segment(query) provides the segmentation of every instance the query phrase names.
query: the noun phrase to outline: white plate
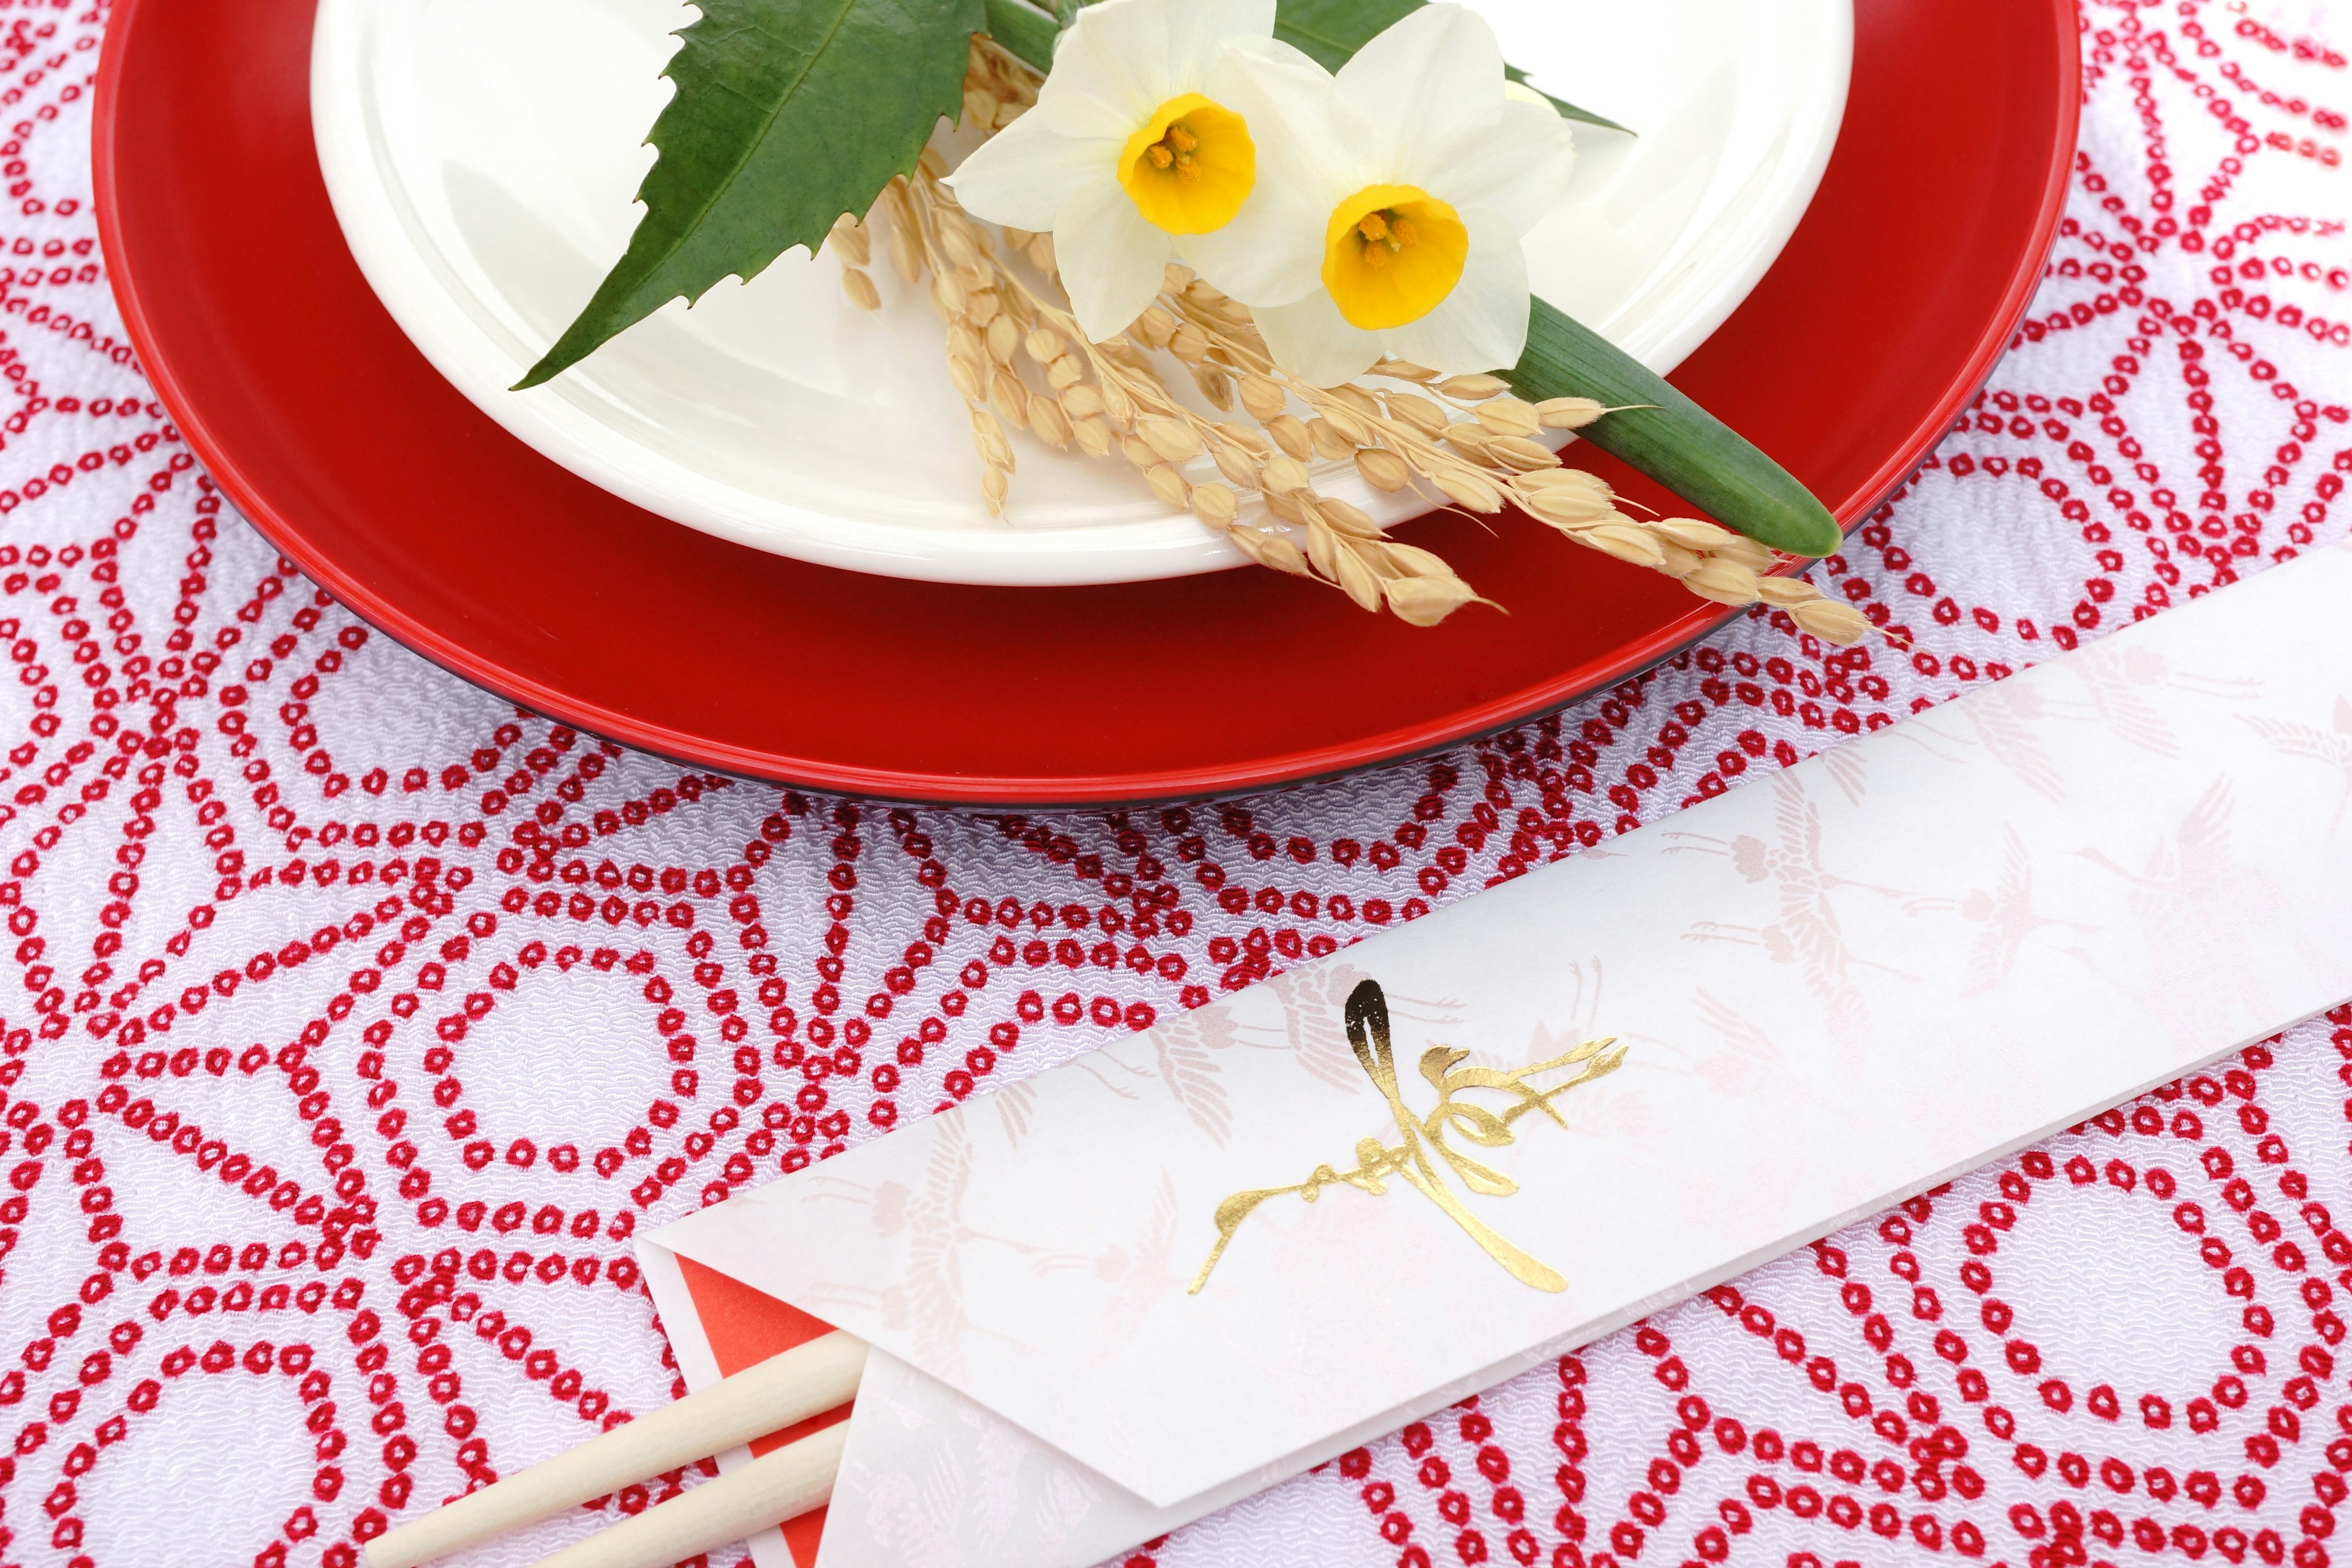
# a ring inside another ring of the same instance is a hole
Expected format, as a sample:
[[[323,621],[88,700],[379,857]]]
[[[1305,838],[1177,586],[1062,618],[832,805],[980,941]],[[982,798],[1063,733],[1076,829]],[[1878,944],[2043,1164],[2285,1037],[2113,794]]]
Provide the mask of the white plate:
[[[1037,585],[1138,580],[1221,569],[1242,558],[1190,516],[1163,509],[1126,464],[1059,455],[1025,437],[1006,518],[984,510],[966,414],[945,377],[942,330],[926,298],[877,266],[887,308],[866,315],[845,303],[834,260],[793,250],[749,283],[723,280],[690,310],[677,300],[542,388],[508,391],[584,303],[635,226],[635,191],[656,154],[642,138],[672,89],[658,75],[692,9],[667,0],[321,0],[311,57],[314,135],[333,207],[361,267],[387,309],[436,367],[495,420],[551,459],[652,511],[755,548],[860,571],[940,581]],[[1851,55],[1851,0],[1472,0],[1537,85],[1642,132],[1638,139],[1579,127],[1580,165],[1565,200],[1527,239],[1536,291],[1657,371],[1674,367],[1735,309],[1780,250],[1818,185],[1843,114]],[[1345,468],[1318,484],[1391,521],[1425,509],[1372,490]]]

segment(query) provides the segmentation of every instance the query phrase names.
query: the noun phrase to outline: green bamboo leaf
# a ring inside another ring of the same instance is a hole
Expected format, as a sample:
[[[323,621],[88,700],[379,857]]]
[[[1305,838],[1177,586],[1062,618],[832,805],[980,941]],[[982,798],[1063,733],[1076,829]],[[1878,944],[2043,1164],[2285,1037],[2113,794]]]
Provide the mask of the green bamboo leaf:
[[[1067,22],[1025,0],[985,0],[986,32],[1002,47],[1042,73],[1050,71],[1055,40]],[[1077,7],[1073,4],[1069,8],[1068,16],[1074,21]]]
[[[678,32],[681,46],[664,72],[677,87],[649,134],[660,155],[637,193],[646,210],[622,257],[580,314],[517,387],[541,384],[676,297],[694,300],[723,277],[753,278],[787,247],[819,246],[842,213],[863,216],[890,177],[910,171],[940,118],[959,113],[970,35],[986,27],[983,0],[699,0],[701,17]]]
[[[1424,4],[1426,0],[1278,0],[1275,35],[1314,58],[1327,69],[1335,71],[1359,49],[1398,20]],[[1543,95],[1565,119],[1632,135],[1623,126],[1551,96]],[[1525,72],[1507,65],[1505,73],[1513,80],[1525,83]]]
[[[1502,374],[1520,396],[1532,403],[1560,396],[1591,397],[1616,410],[1580,430],[1579,436],[1661,483],[1724,525],[1789,554],[1820,558],[1842,548],[1843,531],[1829,510],[1784,468],[1674,386],[1593,332],[1539,299],[1533,302],[1527,346],[1517,367]]]

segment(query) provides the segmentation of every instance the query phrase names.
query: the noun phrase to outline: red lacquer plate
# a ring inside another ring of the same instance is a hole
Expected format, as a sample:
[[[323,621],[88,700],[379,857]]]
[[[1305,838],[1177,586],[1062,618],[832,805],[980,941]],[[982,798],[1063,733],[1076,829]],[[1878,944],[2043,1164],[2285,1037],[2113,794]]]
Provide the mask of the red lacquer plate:
[[[262,533],[352,609],[422,655],[523,705],[621,742],[726,772],[849,792],[968,803],[1113,802],[1267,786],[1404,755],[1499,727],[1623,678],[1700,636],[1724,618],[1663,578],[1577,548],[1528,521],[1431,517],[1408,531],[1513,613],[1471,608],[1429,632],[1359,613],[1337,593],[1259,570],[1076,589],[988,588],[869,577],[753,552],[672,523],[593,488],[504,434],[434,372],[380,306],[346,250],[315,164],[307,98],[312,5],[300,0],[119,0],[106,36],[94,127],[98,204],[110,273],[142,365],[199,458]],[[1851,527],[1916,468],[2005,349],[2042,274],[2072,167],[2079,92],[2074,0],[1869,0],[1857,5],[1852,92],[1837,150],[1808,216],[1754,294],[1672,379],[1793,470]],[[1581,446],[1576,453],[1639,500],[1674,505],[1658,489]]]

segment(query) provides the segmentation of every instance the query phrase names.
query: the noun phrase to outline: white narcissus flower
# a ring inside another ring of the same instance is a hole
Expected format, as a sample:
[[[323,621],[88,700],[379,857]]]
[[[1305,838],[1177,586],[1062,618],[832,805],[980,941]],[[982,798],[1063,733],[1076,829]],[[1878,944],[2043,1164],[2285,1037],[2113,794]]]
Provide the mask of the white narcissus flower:
[[[1054,62],[1035,106],[973,153],[949,181],[964,210],[987,220],[1053,236],[1056,263],[1081,329],[1095,342],[1117,337],[1150,305],[1160,288],[1166,262],[1191,256],[1195,238],[1228,226],[1254,195],[1257,173],[1255,146],[1246,119],[1222,100],[1219,72],[1227,43],[1271,37],[1276,0],[1105,0],[1085,8],[1057,44]]]
[[[1452,374],[1511,366],[1523,352],[1531,296],[1520,238],[1557,202],[1573,167],[1570,126],[1534,93],[1507,91],[1501,51],[1486,22],[1454,4],[1433,3],[1409,14],[1360,49],[1334,77],[1300,52],[1275,41],[1235,43],[1220,79],[1230,104],[1256,128],[1260,178],[1249,206],[1190,258],[1213,286],[1251,306],[1270,353],[1285,369],[1316,385],[1349,381],[1386,353]]]

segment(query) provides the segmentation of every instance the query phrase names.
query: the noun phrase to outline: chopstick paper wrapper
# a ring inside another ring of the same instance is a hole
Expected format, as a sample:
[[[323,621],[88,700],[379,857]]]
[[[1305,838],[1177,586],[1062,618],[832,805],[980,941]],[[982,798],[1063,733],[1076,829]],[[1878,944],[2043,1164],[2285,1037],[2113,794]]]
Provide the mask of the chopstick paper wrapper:
[[[698,1393],[774,1355],[809,1343],[829,1331],[827,1326],[795,1310],[640,1238],[636,1247],[645,1282],[689,1393]],[[753,1534],[748,1541],[755,1568],[814,1568],[826,1509],[821,1508]],[[844,1408],[715,1456],[722,1474],[730,1474],[790,1441],[848,1417]]]
[[[859,1336],[873,1345],[820,1555],[824,1568],[1088,1564],[2352,996],[2352,554],[2335,547],[2287,564],[1645,827],[665,1227],[649,1239]]]

